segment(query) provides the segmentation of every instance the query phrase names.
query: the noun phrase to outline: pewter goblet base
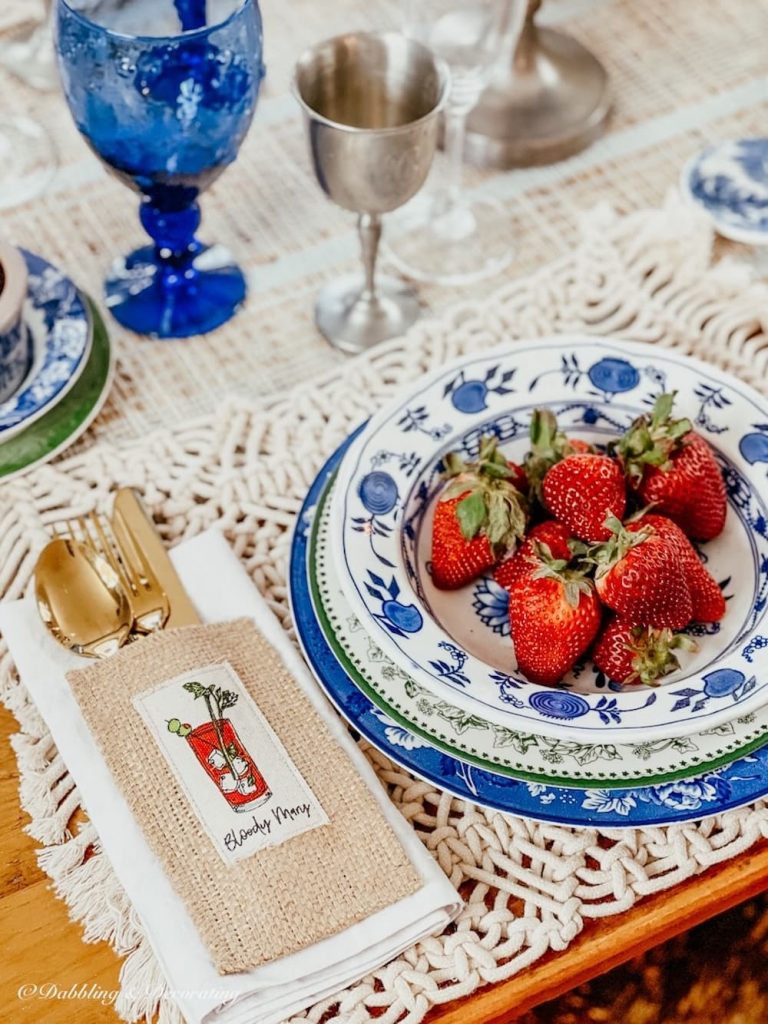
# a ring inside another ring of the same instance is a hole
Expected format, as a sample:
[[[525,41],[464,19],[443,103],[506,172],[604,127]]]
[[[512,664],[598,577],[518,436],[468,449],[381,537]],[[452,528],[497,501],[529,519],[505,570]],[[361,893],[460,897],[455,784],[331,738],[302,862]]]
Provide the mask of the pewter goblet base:
[[[377,276],[375,294],[366,294],[363,276],[353,274],[334,280],[321,290],[315,308],[315,321],[322,334],[333,346],[346,353],[359,353],[384,340],[402,335],[420,316],[420,307],[417,295],[399,280],[384,276]]]

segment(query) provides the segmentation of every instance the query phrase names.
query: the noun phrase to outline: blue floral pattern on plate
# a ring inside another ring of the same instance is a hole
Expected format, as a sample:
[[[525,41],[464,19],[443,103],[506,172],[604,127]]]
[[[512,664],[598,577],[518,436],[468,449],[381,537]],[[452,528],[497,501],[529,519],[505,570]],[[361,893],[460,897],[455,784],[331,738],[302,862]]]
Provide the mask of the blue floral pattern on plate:
[[[564,825],[609,828],[654,826],[691,821],[748,804],[768,795],[768,746],[727,766],[698,776],[654,786],[617,789],[566,787],[519,781],[466,763],[440,751],[389,718],[355,687],[332,651],[315,616],[310,591],[307,558],[309,539],[304,526],[345,451],[354,439],[355,434],[334,453],[313,482],[297,521],[292,543],[289,580],[292,615],[303,652],[321,687],[357,733],[403,768],[458,797],[505,813]]]
[[[40,256],[21,250],[28,267],[28,294],[23,317],[33,337],[32,369],[18,390],[0,406],[0,437],[4,440],[26,427],[45,412],[50,405],[64,396],[77,379],[86,362],[92,339],[92,326],[83,300],[72,281]]]
[[[692,158],[683,170],[681,184],[682,190],[711,216],[719,232],[727,237],[750,244],[768,244],[768,138],[745,138],[721,142],[709,146]]]
[[[520,343],[445,366],[385,408],[366,425],[358,443],[342,463],[333,500],[332,539],[343,589],[352,608],[389,657],[422,686],[501,726],[594,743],[681,736],[720,724],[763,704],[768,690],[768,651],[749,646],[768,610],[768,476],[761,463],[768,458],[768,402],[739,381],[703,363],[662,347],[583,336],[562,336]],[[454,593],[437,590],[430,578],[429,525],[446,453],[456,449],[473,458],[482,434],[495,433],[509,457],[520,461],[527,448],[530,418],[537,405],[551,408],[566,431],[604,446],[666,390],[677,391],[677,406],[711,442],[722,467],[730,506],[725,532],[701,552],[725,589],[728,611],[719,628],[695,627],[699,653],[686,656],[682,670],[656,689],[613,686],[597,673],[580,668],[569,674],[560,689],[537,686],[521,678],[512,702],[508,680],[515,677],[513,652],[505,623],[503,596],[488,578]],[[728,582],[735,564],[744,566],[733,586]],[[413,425],[413,411],[418,409],[418,430]]]

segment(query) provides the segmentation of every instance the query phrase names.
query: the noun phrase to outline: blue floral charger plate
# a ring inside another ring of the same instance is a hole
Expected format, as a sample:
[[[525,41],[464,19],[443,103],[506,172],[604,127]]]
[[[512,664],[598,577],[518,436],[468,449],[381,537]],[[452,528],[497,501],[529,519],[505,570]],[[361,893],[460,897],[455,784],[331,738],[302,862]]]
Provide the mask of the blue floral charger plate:
[[[768,478],[763,463],[768,461],[768,401],[740,381],[702,362],[662,347],[573,335],[522,342],[456,362],[415,385],[371,419],[342,462],[332,512],[332,537],[342,588],[354,612],[385,653],[421,686],[504,727],[593,743],[682,737],[747,714],[768,700]],[[517,673],[508,631],[505,597],[489,578],[455,592],[440,591],[431,584],[429,557],[431,515],[441,484],[442,459],[450,450],[474,458],[482,434],[495,433],[508,457],[520,461],[527,449],[531,412],[541,405],[552,410],[567,433],[603,444],[623,431],[636,416],[648,410],[659,393],[677,391],[676,412],[688,416],[713,447],[724,474],[729,501],[726,529],[701,551],[729,601],[726,616],[720,624],[693,626],[699,649],[681,659],[683,668],[656,688],[611,684],[588,663],[576,667],[557,689],[533,684]]]
[[[0,404],[0,444],[28,427],[41,417],[75,385],[87,362],[92,342],[93,326],[85,302],[73,283],[68,277],[41,257],[21,249],[28,268],[28,292],[23,313],[23,320],[30,334],[30,368],[19,389],[7,400]]]
[[[318,504],[352,438],[329,459],[312,484],[299,515],[292,542],[289,581],[289,591],[294,624],[305,657],[323,690],[349,723],[366,740],[407,771],[460,798],[510,814],[563,825],[609,828],[652,826],[686,822],[749,804],[768,795],[768,746],[721,768],[690,778],[641,787],[613,788],[562,786],[520,780],[471,765],[440,750],[386,715],[354,684],[327,639],[313,606],[309,560],[311,529]]]
[[[721,142],[709,146],[697,154],[685,165],[681,177],[681,191],[710,215],[719,233],[733,240],[753,245],[768,245],[768,138],[746,138]]]

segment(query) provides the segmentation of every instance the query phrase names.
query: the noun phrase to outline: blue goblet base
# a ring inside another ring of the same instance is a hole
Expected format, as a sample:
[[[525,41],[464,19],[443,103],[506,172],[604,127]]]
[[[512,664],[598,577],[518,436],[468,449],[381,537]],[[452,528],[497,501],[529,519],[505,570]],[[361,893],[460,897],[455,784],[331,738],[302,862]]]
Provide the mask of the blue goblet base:
[[[222,246],[201,247],[195,258],[182,269],[171,271],[158,260],[155,247],[150,245],[139,249],[114,264],[105,283],[106,303],[115,319],[125,327],[139,334],[161,339],[183,338],[203,334],[214,330],[229,320],[238,310],[245,299],[247,288],[244,274]]]

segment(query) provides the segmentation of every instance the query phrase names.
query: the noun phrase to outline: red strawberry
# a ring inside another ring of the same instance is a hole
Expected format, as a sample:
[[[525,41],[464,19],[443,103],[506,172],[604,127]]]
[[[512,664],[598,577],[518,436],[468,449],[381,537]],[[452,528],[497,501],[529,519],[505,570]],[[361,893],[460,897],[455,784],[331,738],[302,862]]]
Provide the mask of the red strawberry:
[[[609,519],[608,524],[614,533],[611,540],[593,550],[593,559],[598,566],[594,582],[601,600],[631,624],[678,630],[683,628],[691,621],[693,609],[686,569],[674,545],[654,532],[642,530],[630,533],[617,519]]]
[[[650,415],[640,416],[618,442],[617,453],[623,465],[630,484],[644,504],[653,504],[656,511],[674,520],[688,536],[704,541],[716,537],[723,530],[727,508],[725,487],[720,469],[706,440],[694,431],[689,419],[672,419],[671,415],[675,392],[659,396]]]
[[[487,536],[483,533],[478,533],[469,540],[464,533],[458,514],[458,507],[471,492],[467,491],[449,500],[440,500],[435,509],[432,537],[432,579],[436,586],[442,589],[455,589],[463,586],[493,566],[496,560]]]
[[[592,582],[577,571],[562,567],[562,562],[541,556],[538,569],[519,575],[512,585],[509,600],[511,634],[519,670],[531,681],[545,686],[559,682],[592,642],[598,631],[601,619],[600,604]]]
[[[651,685],[664,676],[678,670],[680,665],[674,649],[696,650],[696,644],[690,637],[668,630],[630,624],[620,617],[614,616],[602,631],[592,651],[592,658],[596,667],[612,680],[619,683],[641,683]]]
[[[510,470],[509,482],[523,494],[527,494],[529,487],[527,475],[523,467],[511,460],[506,460],[508,469]]]
[[[716,622],[722,619],[726,611],[726,603],[721,590],[716,581],[701,562],[693,547],[684,532],[670,519],[654,513],[645,513],[627,525],[627,529],[634,532],[650,526],[662,537],[669,541],[675,548],[685,568],[692,600],[692,619],[701,622]]]
[[[550,513],[563,522],[575,536],[588,541],[608,540],[612,534],[605,524],[607,516],[623,517],[626,504],[626,494],[623,474],[618,463],[606,455],[581,453],[569,455],[550,469],[544,478],[542,488],[544,503]]]
[[[726,614],[726,603],[722,592],[717,582],[697,558],[698,569],[689,573],[689,585],[693,606],[692,619],[699,622],[719,622]]]
[[[455,452],[445,457],[446,475],[456,478],[446,489],[435,508],[432,536],[432,580],[441,589],[456,589],[470,582],[515,548],[526,527],[527,501],[511,480],[516,474],[498,448],[495,437],[481,438],[478,461],[466,464]]]
[[[563,524],[553,520],[548,520],[533,527],[526,535],[524,540],[512,557],[505,560],[495,569],[494,578],[499,585],[508,589],[517,576],[531,571],[539,566],[540,562],[536,542],[554,559],[570,560],[573,553],[569,543],[570,537],[569,531]]]
[[[530,437],[531,447],[524,460],[525,471],[532,492],[541,500],[541,484],[548,470],[556,463],[570,454],[591,452],[595,449],[587,442],[581,439],[569,438],[558,427],[555,415],[549,409],[535,409],[530,424]]]
[[[567,443],[570,450],[567,454],[580,454],[591,453],[595,451],[594,446],[582,439],[576,438],[569,438]]]

